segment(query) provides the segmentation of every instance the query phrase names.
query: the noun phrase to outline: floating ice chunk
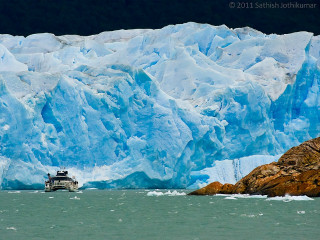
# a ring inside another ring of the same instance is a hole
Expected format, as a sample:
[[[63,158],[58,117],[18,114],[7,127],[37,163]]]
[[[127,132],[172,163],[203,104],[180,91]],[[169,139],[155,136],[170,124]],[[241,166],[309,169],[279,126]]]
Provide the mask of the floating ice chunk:
[[[163,192],[152,191],[150,192],[149,193],[148,191],[147,196],[158,196],[156,197],[161,196],[165,195],[164,194]]]
[[[169,191],[164,193],[164,195],[171,196],[184,196],[187,194],[184,192],[179,192],[175,190],[171,192],[170,189]]]
[[[267,198],[267,195],[258,195],[242,194],[236,194],[232,195],[233,197],[240,198],[251,198],[262,199]]]
[[[305,214],[305,211],[297,211],[297,214]]]
[[[8,227],[5,229],[9,230],[12,230],[17,231],[17,229],[16,228],[12,226],[13,227]]]
[[[285,202],[296,201],[307,201],[314,200],[314,199],[304,195],[302,196],[293,196],[288,195],[284,196],[280,196],[268,198],[265,200],[270,201],[281,201]]]
[[[230,197],[226,197],[225,199],[232,200],[237,200],[237,198],[232,196],[228,196]]]
[[[69,199],[73,200],[80,200],[80,198],[76,196],[75,196]]]
[[[241,214],[242,217],[246,217],[253,218],[258,216],[262,216],[259,214],[258,215],[252,214]]]
[[[267,195],[258,195],[242,194],[217,194],[214,196],[220,196],[227,197],[224,199],[234,199],[232,198],[241,199],[249,199],[247,198],[256,199],[263,199],[267,198]]]
[[[152,191],[147,193],[147,196],[158,196],[156,197],[161,196],[184,196],[187,194],[184,192],[179,192],[175,190],[171,192],[170,190],[166,192],[164,192]]]
[[[14,194],[18,194],[22,192],[20,191],[8,191],[8,193],[12,194],[13,193]]]

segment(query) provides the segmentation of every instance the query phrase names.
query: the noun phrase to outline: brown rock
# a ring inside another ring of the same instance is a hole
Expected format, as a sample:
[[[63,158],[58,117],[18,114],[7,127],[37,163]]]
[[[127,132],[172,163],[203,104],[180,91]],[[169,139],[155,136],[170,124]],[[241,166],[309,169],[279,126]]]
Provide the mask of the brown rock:
[[[208,185],[207,186],[192,192],[188,194],[191,195],[214,195],[219,193],[220,194],[232,194],[233,192],[234,185],[233,184],[225,183],[227,184],[222,184],[219,182],[213,182]]]
[[[214,195],[220,192],[221,189],[223,185],[219,182],[213,182],[208,185],[202,188],[191,193],[188,194],[190,195]]]
[[[305,142],[300,145],[289,150],[276,162],[260,166],[256,168],[246,176],[239,181],[235,185],[229,184],[222,184],[218,182],[212,183],[205,187],[190,193],[190,195],[213,195],[219,193],[227,194],[231,193],[248,194],[259,194],[271,196],[283,196],[287,194],[292,195],[306,195],[312,197],[320,197],[320,138],[316,138]]]
[[[232,184],[227,183],[225,184],[221,187],[220,193],[225,194],[232,194],[233,192],[234,185]]]

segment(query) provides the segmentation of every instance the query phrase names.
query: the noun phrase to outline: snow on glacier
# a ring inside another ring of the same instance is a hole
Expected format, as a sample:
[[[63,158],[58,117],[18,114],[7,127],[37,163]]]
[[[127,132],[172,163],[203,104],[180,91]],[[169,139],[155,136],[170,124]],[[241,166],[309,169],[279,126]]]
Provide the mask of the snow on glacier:
[[[74,35],[57,36],[47,33],[22,36],[0,35],[0,181],[2,189],[41,188],[48,172],[52,173],[65,166],[83,187],[106,188],[196,188],[213,181],[234,183],[259,165],[275,161],[289,148],[309,139],[319,136],[319,98],[320,38],[307,31],[282,35],[267,35],[248,27],[233,29],[223,26],[213,26],[206,24],[187,23],[178,25],[172,25],[156,30],[122,30],[102,33],[86,37]]]

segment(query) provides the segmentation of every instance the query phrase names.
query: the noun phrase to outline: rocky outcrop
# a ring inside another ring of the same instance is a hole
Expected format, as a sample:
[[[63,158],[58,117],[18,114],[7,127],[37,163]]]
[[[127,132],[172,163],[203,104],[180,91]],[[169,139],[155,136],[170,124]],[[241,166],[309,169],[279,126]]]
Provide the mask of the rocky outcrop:
[[[279,161],[257,167],[250,173],[239,181],[234,185],[230,184],[222,184],[218,182],[213,182],[205,187],[190,193],[189,195],[204,195],[225,194],[251,194],[255,195],[259,194],[263,195],[267,195],[271,197],[276,196],[283,196],[287,194],[295,196],[298,195],[306,195],[310,197],[320,197],[320,138],[316,138],[305,142],[298,146],[290,149],[279,159]]]

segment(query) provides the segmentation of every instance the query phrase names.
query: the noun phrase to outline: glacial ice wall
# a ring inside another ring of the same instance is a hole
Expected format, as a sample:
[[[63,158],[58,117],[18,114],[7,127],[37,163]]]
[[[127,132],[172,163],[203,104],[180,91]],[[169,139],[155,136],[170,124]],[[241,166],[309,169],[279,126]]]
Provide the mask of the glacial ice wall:
[[[257,166],[274,161],[289,148],[309,139],[319,137],[319,109],[320,37],[307,32],[301,32],[283,35],[267,35],[250,28],[230,29],[225,26],[214,26],[203,24],[187,23],[156,30],[122,30],[84,37],[72,35],[58,36],[47,33],[31,35],[27,37],[6,35],[0,35],[0,184],[3,189],[31,188],[42,188],[46,173],[65,167],[86,187],[111,188],[195,188],[214,180],[233,183]]]

